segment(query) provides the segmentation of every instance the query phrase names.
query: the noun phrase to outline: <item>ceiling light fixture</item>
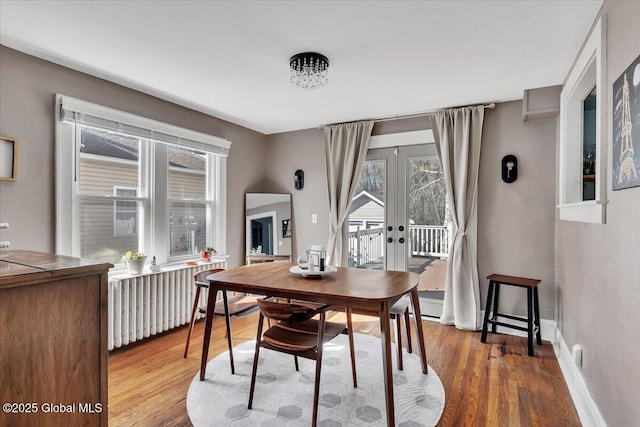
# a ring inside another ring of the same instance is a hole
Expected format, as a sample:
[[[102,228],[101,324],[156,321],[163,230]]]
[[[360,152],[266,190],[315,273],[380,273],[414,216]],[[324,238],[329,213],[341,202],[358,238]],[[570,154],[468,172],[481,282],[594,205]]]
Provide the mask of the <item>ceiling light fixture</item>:
[[[325,56],[314,52],[304,52],[292,56],[290,60],[290,74],[291,72],[290,82],[296,86],[303,89],[316,89],[321,87],[328,83],[328,73],[329,61]]]

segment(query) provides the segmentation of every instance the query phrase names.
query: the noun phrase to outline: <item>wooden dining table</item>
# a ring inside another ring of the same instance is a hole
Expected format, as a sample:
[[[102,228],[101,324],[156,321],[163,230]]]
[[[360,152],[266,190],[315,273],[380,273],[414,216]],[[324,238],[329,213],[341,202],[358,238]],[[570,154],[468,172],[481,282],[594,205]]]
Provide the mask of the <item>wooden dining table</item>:
[[[360,313],[375,315],[379,317],[387,420],[387,426],[395,426],[390,326],[390,307],[406,293],[411,295],[423,374],[427,374],[427,363],[418,292],[419,277],[416,273],[393,271],[338,267],[336,272],[325,274],[320,278],[307,278],[289,271],[294,264],[278,262],[249,265],[235,268],[213,274],[207,277],[210,282],[200,374],[200,380],[204,382],[215,306],[218,290],[225,290],[315,302],[348,308]]]

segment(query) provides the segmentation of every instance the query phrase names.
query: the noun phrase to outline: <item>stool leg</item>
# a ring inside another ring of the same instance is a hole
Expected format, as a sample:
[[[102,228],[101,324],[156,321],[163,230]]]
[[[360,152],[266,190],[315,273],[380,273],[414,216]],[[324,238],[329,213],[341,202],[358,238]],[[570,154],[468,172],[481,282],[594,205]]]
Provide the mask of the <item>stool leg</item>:
[[[412,353],[411,334],[410,317],[409,312],[409,308],[407,308],[404,314],[405,326],[406,326],[407,342],[407,351],[408,353]]]
[[[196,285],[196,290],[194,300],[187,337],[185,349],[183,358],[186,358],[188,353],[189,345],[192,334],[194,327],[195,319],[195,315],[198,308],[200,291],[201,291],[201,287]]]
[[[493,295],[494,286],[494,282],[490,280],[489,286],[486,305],[484,318],[481,338],[481,342],[485,343],[486,341],[487,332],[489,316],[491,308],[491,304]]]
[[[533,343],[533,303],[532,299],[533,295],[532,288],[528,286],[527,291],[527,323],[528,355],[530,356],[534,356]]]
[[[534,304],[535,325],[537,328],[536,337],[536,341],[538,345],[542,345],[541,334],[540,318],[539,309],[539,304],[538,289],[536,286],[533,290]]]
[[[500,287],[500,283],[498,282],[494,282],[495,286],[494,287],[494,298],[493,309],[492,320],[496,321],[498,316],[499,298]],[[493,323],[492,323],[492,333],[496,333],[497,324]]]

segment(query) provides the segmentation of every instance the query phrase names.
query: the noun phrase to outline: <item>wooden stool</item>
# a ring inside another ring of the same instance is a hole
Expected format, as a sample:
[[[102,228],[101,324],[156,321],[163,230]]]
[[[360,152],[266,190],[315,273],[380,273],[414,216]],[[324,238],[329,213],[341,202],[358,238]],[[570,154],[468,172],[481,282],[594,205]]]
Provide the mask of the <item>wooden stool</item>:
[[[481,338],[481,342],[486,343],[488,323],[492,324],[492,333],[496,333],[496,326],[498,325],[528,332],[528,356],[534,356],[533,341],[534,331],[536,335],[536,341],[538,345],[542,344],[541,338],[540,325],[538,290],[537,286],[541,280],[495,274],[486,277],[490,280]],[[501,284],[526,288],[527,292],[527,312],[528,314],[526,319],[520,317],[504,314],[498,312],[499,294]],[[503,317],[513,320],[527,323],[527,327],[518,326],[498,321],[498,317]],[[494,312],[490,319],[490,311]]]

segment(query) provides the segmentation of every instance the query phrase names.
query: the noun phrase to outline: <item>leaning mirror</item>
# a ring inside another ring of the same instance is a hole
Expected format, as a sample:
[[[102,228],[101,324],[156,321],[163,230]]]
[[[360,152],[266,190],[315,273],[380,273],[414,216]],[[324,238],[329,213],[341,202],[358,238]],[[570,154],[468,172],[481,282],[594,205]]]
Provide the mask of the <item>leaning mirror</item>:
[[[245,200],[246,238],[246,255],[283,255],[290,256],[292,248],[291,194],[264,193],[247,193]]]

